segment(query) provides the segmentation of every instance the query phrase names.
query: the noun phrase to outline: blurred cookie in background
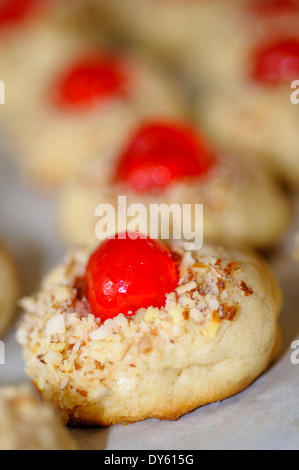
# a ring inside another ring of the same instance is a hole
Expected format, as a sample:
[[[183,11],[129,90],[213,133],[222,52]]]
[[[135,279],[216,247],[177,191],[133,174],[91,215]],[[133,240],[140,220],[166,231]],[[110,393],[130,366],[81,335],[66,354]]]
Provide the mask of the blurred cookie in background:
[[[0,412],[1,416],[0,427],[0,450],[76,450],[76,446],[67,430],[62,425],[51,408],[41,403],[29,386],[23,385],[16,387],[4,387],[0,389]]]
[[[291,87],[292,82],[299,79],[299,2],[295,0],[272,0],[261,2],[251,0],[241,4],[229,14],[214,18],[214,27],[209,30],[208,48],[201,53],[202,68],[198,72],[198,82],[205,81],[205,92],[200,91],[196,112],[198,121],[219,144],[241,156],[246,156],[251,159],[256,156],[268,170],[274,173],[292,185],[299,186],[299,136],[298,132],[299,120],[298,106],[291,99],[292,93],[297,93]]]
[[[97,39],[86,33],[84,25],[89,22],[89,0],[85,4],[80,0],[3,0],[0,5],[0,78],[5,84],[6,105],[1,108],[0,120],[1,126],[18,125],[21,119],[25,119],[23,115],[19,115],[19,110],[23,110],[23,114],[28,114],[39,98],[37,91],[51,73],[71,56],[74,51],[79,52],[82,45],[93,41],[97,42],[101,34],[97,33]]]
[[[100,154],[96,164],[83,167],[79,178],[64,189],[61,196],[59,212],[59,225],[62,236],[68,244],[92,243],[96,241],[95,228],[99,219],[95,215],[96,207],[101,204],[108,204],[115,208],[117,216],[116,225],[110,219],[107,225],[112,227],[112,233],[124,231],[135,217],[126,218],[125,209],[118,213],[118,195],[127,196],[127,207],[132,204],[142,204],[145,210],[142,220],[143,226],[147,222],[147,228],[153,230],[154,221],[149,219],[151,205],[167,204],[168,208],[174,207],[170,238],[182,224],[181,215],[184,204],[203,204],[204,216],[204,238],[224,242],[237,242],[264,248],[277,243],[287,228],[290,218],[290,205],[284,194],[272,179],[258,165],[252,165],[215,149],[200,134],[183,123],[165,122],[148,122],[128,135],[126,143],[118,147],[108,158]],[[193,209],[184,219],[184,223],[198,230]],[[165,226],[155,227],[159,234],[168,230],[169,218]],[[144,232],[140,227],[128,229]]]
[[[4,335],[8,327],[12,324],[17,308],[17,301],[19,293],[19,283],[16,268],[10,255],[4,246],[0,242],[0,339]]]
[[[51,52],[60,56],[51,72],[38,80],[33,90],[34,103],[21,109],[19,115],[19,125],[13,129],[15,145],[18,151],[18,162],[26,175],[40,188],[59,186],[72,179],[82,164],[87,163],[100,155],[110,158],[122,144],[127,135],[143,120],[151,118],[181,118],[186,116],[186,108],[183,94],[175,80],[156,63],[137,54],[126,52],[113,51],[105,48],[85,48],[77,53],[61,54],[58,40],[57,47],[51,48]]]
[[[202,32],[206,39],[205,43],[194,43],[194,53],[198,44],[200,48],[200,60],[193,63],[194,67],[198,66],[197,71],[206,88],[220,88],[229,86],[233,87],[242,82],[246,82],[250,79],[262,79],[267,82],[267,77],[257,77],[262,72],[261,68],[271,61],[273,67],[283,66],[278,57],[273,65],[273,57],[263,56],[264,49],[270,47],[273,42],[288,40],[299,36],[299,0],[243,0],[236,2],[232,0],[211,0],[206,8],[208,20],[202,26]],[[290,67],[286,67],[283,71],[286,79]],[[276,81],[274,76],[271,81]]]

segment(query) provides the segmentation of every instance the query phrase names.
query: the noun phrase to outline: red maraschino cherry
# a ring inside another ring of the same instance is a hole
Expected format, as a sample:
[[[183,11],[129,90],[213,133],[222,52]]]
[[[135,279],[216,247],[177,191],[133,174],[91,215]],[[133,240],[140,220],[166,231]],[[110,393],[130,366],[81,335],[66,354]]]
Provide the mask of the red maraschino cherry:
[[[166,294],[171,293],[178,285],[179,280],[178,269],[170,251],[160,242],[141,235],[137,239],[135,234],[122,234],[113,239],[109,239],[102,243],[90,258],[86,271],[87,296],[89,301],[92,313],[103,321],[121,314],[132,316],[141,308],[155,307],[160,308],[166,305]]]
[[[141,192],[165,187],[174,181],[178,181],[190,178],[203,177],[211,168],[215,160],[215,156],[203,138],[193,129],[184,125],[168,123],[151,123],[144,126],[136,132],[125,151],[121,157],[115,175],[115,181],[118,183],[125,183],[133,189]]]
[[[58,105],[63,108],[89,108],[98,103],[104,102],[114,97],[124,96],[128,93],[129,79],[128,67],[121,58],[114,55],[102,54],[94,54],[78,60],[64,75],[58,84],[55,88],[55,100]]]
[[[275,42],[262,47],[257,50],[254,55],[253,77],[257,82],[266,84],[275,85],[285,83],[289,83],[299,77],[299,40],[295,39],[290,39]]]
[[[0,26],[8,26],[20,23],[21,22],[33,13],[46,1],[44,0],[1,0],[0,5]]]

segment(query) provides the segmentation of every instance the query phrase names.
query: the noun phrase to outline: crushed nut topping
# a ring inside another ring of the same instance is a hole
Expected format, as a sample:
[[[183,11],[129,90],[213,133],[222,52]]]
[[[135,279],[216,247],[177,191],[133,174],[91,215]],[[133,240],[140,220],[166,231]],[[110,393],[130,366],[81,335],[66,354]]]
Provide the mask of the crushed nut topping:
[[[233,262],[229,263],[228,263],[224,271],[227,276],[231,276],[233,274],[237,267],[237,263]]]
[[[237,313],[237,307],[235,306],[230,305],[226,304],[222,304],[219,309],[218,312],[220,318],[223,319],[230,321],[234,321],[235,318]]]
[[[224,280],[219,278],[217,281],[217,286],[220,290],[224,290],[226,285],[225,281]]]
[[[240,278],[242,266],[228,260],[218,259],[196,252],[178,253],[177,258],[180,262],[180,281],[177,290],[167,295],[165,308],[140,309],[134,317],[126,317],[121,314],[115,318],[102,323],[91,314],[85,294],[84,275],[90,252],[82,249],[69,256],[59,267],[48,276],[37,295],[23,300],[22,305],[26,312],[18,332],[18,341],[25,346],[27,369],[41,391],[45,389],[50,395],[52,387],[46,372],[46,364],[51,366],[51,380],[56,381],[65,396],[69,397],[66,406],[71,408],[76,403],[91,400],[109,393],[109,381],[114,382],[113,374],[118,367],[139,368],[139,361],[148,362],[160,356],[166,364],[179,368],[180,354],[172,355],[170,348],[184,349],[186,337],[198,341],[199,336],[204,341],[213,340],[221,328],[225,329],[236,319],[239,309],[237,299],[241,289],[246,296],[254,294]],[[86,387],[80,386],[83,379]],[[60,297],[58,302],[56,296],[57,292]]]
[[[251,296],[253,293],[254,292],[250,289],[248,287],[245,283],[246,282],[242,281],[241,282],[239,285],[240,288],[244,293],[246,297]]]

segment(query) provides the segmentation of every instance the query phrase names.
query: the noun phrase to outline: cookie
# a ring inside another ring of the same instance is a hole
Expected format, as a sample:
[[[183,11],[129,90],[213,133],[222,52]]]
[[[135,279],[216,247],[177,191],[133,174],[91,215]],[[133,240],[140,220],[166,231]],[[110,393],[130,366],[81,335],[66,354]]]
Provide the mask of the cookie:
[[[44,82],[51,71],[64,62],[75,50],[80,51],[80,45],[88,43],[91,39],[85,39],[83,32],[78,26],[72,25],[82,6],[82,0],[51,0],[41,1],[31,0],[24,2],[17,0],[3,0],[0,7],[0,59],[1,79],[5,85],[6,102],[5,111],[0,117],[3,125],[18,124],[18,120],[23,119],[25,114],[34,105],[36,88],[40,86],[39,82]],[[21,116],[18,110],[26,106]],[[83,12],[80,16],[83,23]]]
[[[19,292],[18,278],[14,264],[10,256],[7,252],[5,248],[0,244],[0,338],[2,337],[13,320],[16,309],[16,305]]]
[[[0,431],[0,450],[76,450],[76,446],[68,432],[62,425],[51,408],[42,404],[37,398],[29,386],[24,385],[16,387],[2,387],[0,390],[0,410],[1,414]]]
[[[181,90],[170,76],[154,62],[131,52],[119,52],[104,48],[82,48],[76,53],[68,51],[66,56],[64,52],[64,39],[60,47],[60,37],[58,37],[56,47],[51,49],[51,54],[60,56],[50,74],[47,64],[42,72],[43,76],[38,78],[30,107],[24,107],[26,117],[21,113],[14,134],[14,140],[18,150],[18,162],[22,170],[35,185],[42,187],[55,187],[63,185],[75,176],[83,163],[91,161],[98,155],[109,155],[122,145],[126,135],[146,118],[178,118],[184,116],[186,111],[184,98]]]
[[[73,425],[86,426],[102,425],[107,426],[119,423],[130,423],[150,418],[174,420],[200,406],[227,398],[244,390],[267,368],[278,352],[279,330],[277,320],[282,301],[281,291],[267,264],[254,254],[245,250],[208,245],[199,251],[185,251],[181,245],[163,245],[146,237],[134,238],[134,233],[105,241],[93,254],[91,249],[75,250],[45,279],[38,294],[22,301],[25,312],[18,333],[18,340],[22,345],[27,372],[45,401],[53,403],[65,421]]]
[[[205,86],[213,88],[225,88],[229,86],[232,88],[241,82],[247,81],[251,82],[257,68],[256,57],[257,53],[266,46],[277,40],[283,40],[298,37],[298,22],[299,4],[298,0],[266,0],[262,2],[258,0],[242,0],[238,2],[231,0],[219,0],[210,2],[206,9],[209,19],[203,27],[203,31],[206,37],[206,45],[200,49],[200,61],[194,61],[194,71],[197,65],[198,74],[205,79]]]
[[[228,150],[249,158],[257,157],[269,172],[273,173],[292,185],[299,186],[299,162],[298,157],[299,139],[297,130],[299,123],[297,106],[291,102],[292,91],[291,86],[293,81],[298,79],[299,69],[299,3],[295,0],[270,0],[262,3],[253,1],[239,3],[225,15],[221,13],[215,15],[207,42],[210,46],[201,52],[201,68],[197,75],[199,83],[206,82],[205,92],[199,93],[196,114],[199,122],[217,142]],[[223,1],[223,11],[227,5]]]
[[[181,215],[185,204],[191,204],[191,214],[185,218],[185,224],[191,220],[198,232],[201,228],[201,220],[195,222],[195,204],[203,204],[204,234],[206,238],[223,242],[237,242],[263,248],[276,244],[288,226],[290,218],[290,204],[280,188],[256,162],[248,163],[215,148],[200,133],[180,122],[152,122],[146,123],[127,138],[127,143],[105,159],[100,155],[97,163],[89,168],[86,164],[76,181],[65,187],[60,198],[58,224],[63,239],[67,244],[96,243],[96,228],[103,218],[95,217],[96,208],[100,205],[107,204],[115,210],[116,217],[113,212],[104,236],[113,234],[115,230],[124,231],[132,223],[136,216],[126,217],[126,212],[132,204],[141,204],[145,208],[139,218],[143,226],[134,228],[150,235],[149,230],[155,229],[159,234],[168,233],[170,225],[170,238],[182,225]],[[158,219],[150,216],[152,206],[158,207],[165,203],[175,218],[167,217],[160,224]],[[119,209],[119,195],[126,196],[126,208]]]

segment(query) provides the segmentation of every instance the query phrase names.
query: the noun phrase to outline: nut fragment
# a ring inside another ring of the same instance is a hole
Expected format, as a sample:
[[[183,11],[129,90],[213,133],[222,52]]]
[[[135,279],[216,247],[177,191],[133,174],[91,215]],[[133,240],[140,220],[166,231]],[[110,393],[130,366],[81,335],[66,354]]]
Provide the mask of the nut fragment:
[[[178,287],[176,290],[177,295],[181,295],[187,292],[191,292],[191,291],[196,289],[198,286],[196,281],[192,281],[188,283]]]
[[[140,341],[138,345],[138,351],[143,354],[147,354],[151,352],[152,350],[152,343],[149,337],[145,336]]]
[[[239,286],[240,288],[244,293],[246,297],[248,297],[252,295],[253,293],[254,292],[250,289],[248,287],[245,283],[246,282],[242,281]]]

